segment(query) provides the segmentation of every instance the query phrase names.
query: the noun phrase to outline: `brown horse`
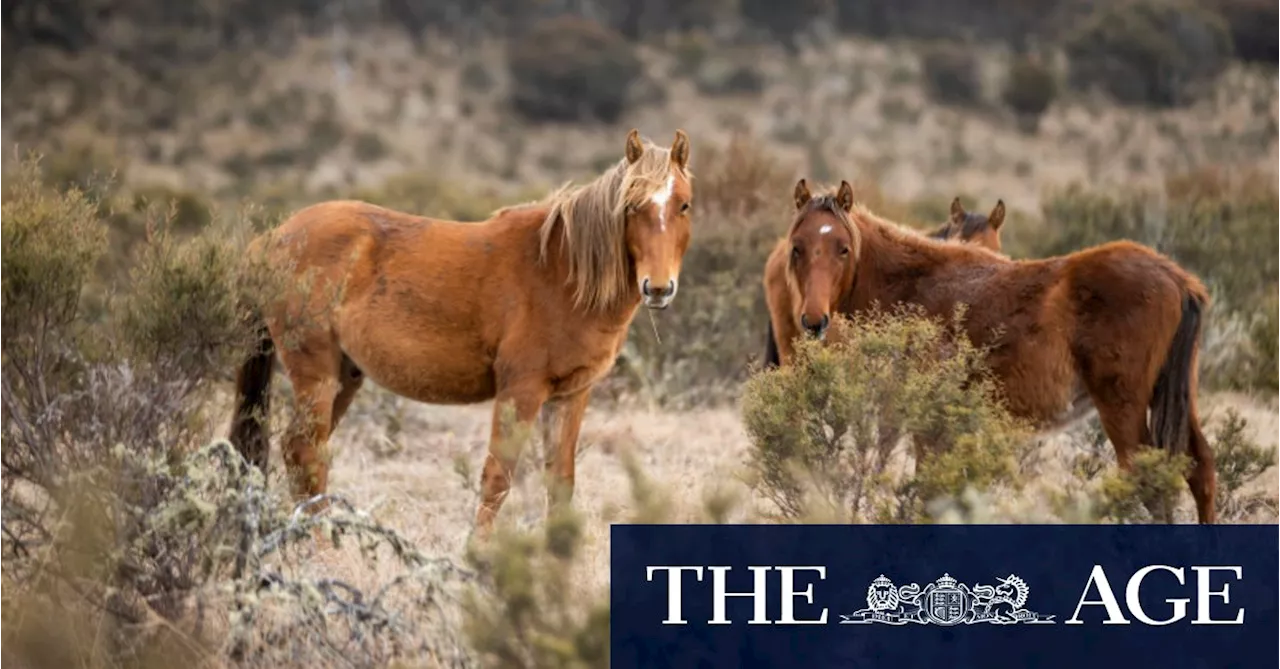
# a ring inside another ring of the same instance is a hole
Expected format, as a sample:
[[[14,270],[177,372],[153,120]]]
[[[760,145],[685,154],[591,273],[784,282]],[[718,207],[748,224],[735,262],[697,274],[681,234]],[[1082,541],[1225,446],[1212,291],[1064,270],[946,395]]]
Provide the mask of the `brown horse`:
[[[632,130],[625,140],[625,157],[585,186],[566,185],[539,202],[497,210],[486,222],[462,223],[414,216],[355,201],[331,201],[305,208],[253,244],[278,266],[289,266],[298,283],[262,310],[262,348],[239,370],[231,440],[250,461],[265,469],[269,451],[265,420],[274,351],[295,388],[294,416],[282,445],[294,495],[305,499],[326,491],[329,466],[327,442],[366,376],[390,391],[421,402],[458,405],[496,399],[489,451],[482,473],[476,528],[486,536],[507,492],[519,453],[504,441],[515,428],[502,415],[513,408],[518,426],[530,426],[541,415],[551,507],[569,504],[573,492],[576,443],[592,386],[612,367],[639,306],[665,309],[676,295],[681,262],[690,241],[692,183],[689,137],[679,130],[670,150],[651,145]]]
[[[998,252],[1002,250],[999,231],[1005,217],[1005,205],[1000,199],[989,215],[985,216],[979,213],[967,212],[961,204],[960,198],[956,197],[951,204],[948,220],[935,230],[927,234],[932,238],[947,241],[956,241],[973,243]]]
[[[1193,465],[1186,477],[1202,523],[1214,523],[1215,472],[1212,452],[1200,426],[1196,406],[1198,348],[1202,313],[1210,301],[1203,284],[1169,259],[1144,246],[1125,241],[1112,242],[1059,257],[1036,260],[1014,260],[975,245],[943,243],[881,219],[855,202],[851,187],[844,181],[834,195],[811,196],[804,179],[795,188],[796,215],[787,235],[788,255],[766,269],[771,276],[781,273],[790,290],[769,295],[773,327],[784,336],[802,327],[810,336],[822,337],[832,314],[850,314],[898,304],[913,304],[938,317],[950,316],[958,304],[968,304],[965,327],[972,342],[990,348],[989,365],[1004,387],[1010,411],[1044,429],[1058,427],[1095,409],[1122,467],[1129,468],[1134,451],[1144,444],[1190,455]]]
[[[1005,209],[1003,201],[999,200],[989,216],[966,212],[957,196],[951,204],[948,220],[928,234],[929,238],[960,243],[971,243],[997,252],[1001,251],[1000,228],[1004,221]],[[782,239],[772,252],[767,262],[765,277],[765,293],[777,300],[785,300],[789,290],[783,262],[792,248],[788,240]],[[783,350],[789,360],[793,349],[792,341],[802,328],[791,327],[792,335],[788,340],[779,344],[772,318],[767,325],[765,360],[765,367],[776,367],[782,363]]]

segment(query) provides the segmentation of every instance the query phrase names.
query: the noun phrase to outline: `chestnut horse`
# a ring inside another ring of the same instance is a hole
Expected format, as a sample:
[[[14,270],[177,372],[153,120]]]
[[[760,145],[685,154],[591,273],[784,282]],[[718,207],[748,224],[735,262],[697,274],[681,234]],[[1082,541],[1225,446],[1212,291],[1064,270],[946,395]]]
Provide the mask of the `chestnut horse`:
[[[485,222],[463,223],[415,216],[356,201],[331,201],[304,208],[251,246],[300,281],[261,311],[262,348],[238,370],[237,409],[229,437],[247,459],[265,470],[269,449],[265,423],[274,352],[294,386],[294,416],[282,443],[293,495],[305,499],[326,491],[330,463],[327,442],[366,377],[400,396],[432,404],[466,404],[495,399],[488,456],[483,468],[476,529],[486,537],[506,495],[519,453],[503,440],[519,426],[531,426],[541,414],[551,508],[571,503],[576,443],[592,386],[611,369],[640,305],[665,309],[676,295],[682,259],[690,242],[692,182],[689,138],[679,130],[669,150],[643,142],[633,129],[625,140],[625,156],[586,186],[566,185],[539,202],[499,209]],[[512,406],[518,426],[502,419]]]
[[[989,367],[1002,384],[1010,412],[1044,429],[1058,428],[1095,408],[1121,467],[1129,468],[1134,451],[1145,444],[1190,456],[1193,464],[1186,476],[1201,523],[1214,523],[1216,475],[1211,450],[1198,421],[1196,400],[1201,317],[1210,300],[1202,283],[1168,258],[1131,241],[1111,242],[1062,256],[1036,260],[1015,260],[975,245],[943,243],[884,220],[854,202],[852,188],[844,181],[835,194],[812,197],[803,179],[794,189],[797,214],[787,234],[788,256],[766,270],[771,274],[781,272],[791,290],[770,295],[771,318],[779,334],[791,334],[799,325],[811,336],[821,337],[832,314],[851,314],[898,304],[913,304],[938,317],[949,317],[960,302],[969,305],[964,326],[973,343],[989,348]]]
[[[927,234],[933,239],[975,244],[997,252],[1001,251],[1000,228],[1004,221],[1005,209],[1003,201],[999,199],[989,216],[964,211],[958,196],[951,202],[948,220],[935,230]],[[765,277],[765,293],[779,299],[786,299],[785,294],[789,291],[786,272],[782,271],[784,260],[792,248],[788,240],[782,239],[772,252],[767,262]],[[775,367],[781,364],[780,346],[785,350],[788,359],[793,349],[792,342],[795,335],[781,344],[777,341],[772,320],[767,324],[765,367]],[[790,331],[797,333],[802,329],[793,327]]]

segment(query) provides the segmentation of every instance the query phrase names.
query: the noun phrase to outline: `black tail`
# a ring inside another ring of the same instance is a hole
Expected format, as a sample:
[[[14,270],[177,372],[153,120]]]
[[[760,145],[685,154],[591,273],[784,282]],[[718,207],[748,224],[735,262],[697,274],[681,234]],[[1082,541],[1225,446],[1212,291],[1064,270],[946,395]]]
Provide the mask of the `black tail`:
[[[764,365],[765,369],[780,367],[780,357],[774,331],[772,327],[772,321],[770,320],[767,327],[767,336]]]
[[[1155,446],[1176,453],[1187,453],[1190,447],[1192,387],[1201,323],[1203,304],[1201,298],[1195,295],[1189,295],[1184,298],[1181,320],[1170,345],[1155,385],[1150,403],[1151,415],[1151,433]]]
[[[245,459],[256,466],[265,473],[269,454],[269,443],[267,431],[270,397],[270,389],[274,368],[274,344],[264,323],[260,321],[256,326],[258,341],[257,348],[238,370],[236,381],[236,411],[228,438]]]

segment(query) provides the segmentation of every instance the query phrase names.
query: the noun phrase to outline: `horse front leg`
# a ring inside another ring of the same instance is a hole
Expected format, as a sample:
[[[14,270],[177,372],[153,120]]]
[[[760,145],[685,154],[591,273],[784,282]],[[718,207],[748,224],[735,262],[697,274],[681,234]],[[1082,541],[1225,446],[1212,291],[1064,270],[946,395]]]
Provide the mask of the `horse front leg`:
[[[580,429],[590,396],[589,389],[545,406],[543,414],[543,425],[546,477],[548,489],[548,512],[549,516],[570,506],[574,490],[576,450]]]
[[[491,535],[493,522],[507,496],[519,457],[525,441],[548,394],[544,386],[528,385],[500,391],[495,401],[489,449],[481,476],[481,499],[476,515],[476,529],[481,540]],[[514,407],[514,421],[510,415],[511,407]]]

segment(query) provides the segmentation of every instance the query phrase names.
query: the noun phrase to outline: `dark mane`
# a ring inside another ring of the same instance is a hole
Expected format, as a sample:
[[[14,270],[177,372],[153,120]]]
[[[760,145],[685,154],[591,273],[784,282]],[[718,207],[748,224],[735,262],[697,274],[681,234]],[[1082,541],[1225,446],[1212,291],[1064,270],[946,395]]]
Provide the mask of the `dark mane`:
[[[856,234],[851,220],[848,213],[838,203],[834,192],[821,195],[815,195],[798,211],[789,232],[794,233],[796,227],[812,213],[825,211],[833,215],[848,229],[851,235]]]

